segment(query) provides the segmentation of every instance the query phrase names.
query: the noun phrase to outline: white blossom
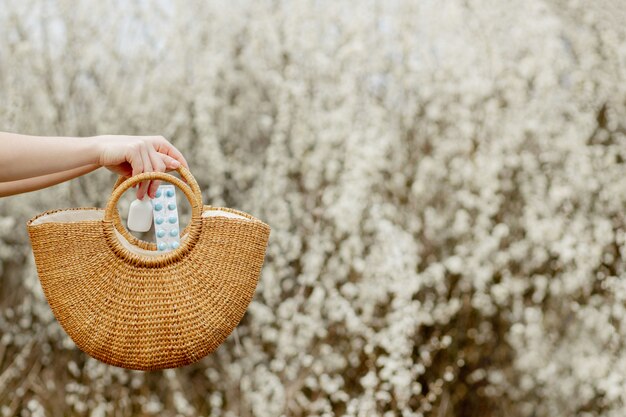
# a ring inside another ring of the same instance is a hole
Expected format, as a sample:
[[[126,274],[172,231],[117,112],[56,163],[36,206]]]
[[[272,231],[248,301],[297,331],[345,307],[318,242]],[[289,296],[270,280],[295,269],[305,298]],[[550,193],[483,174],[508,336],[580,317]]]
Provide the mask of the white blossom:
[[[531,0],[519,3],[484,0],[353,2],[235,2],[166,0],[157,2],[43,2],[27,0],[0,6],[0,130],[45,135],[164,134],[184,153],[201,187],[205,203],[248,211],[273,227],[256,294],[234,336],[197,365],[149,374],[107,366],[81,353],[54,318],[39,283],[24,224],[32,216],[53,207],[105,206],[114,178],[103,170],[55,188],[0,200],[0,270],[3,280],[0,310],[0,386],[18,399],[0,408],[1,414],[41,415],[51,403],[68,415],[145,415],[278,416],[447,416],[485,412],[515,416],[622,416],[626,400],[626,279],[625,172],[626,150],[626,8],[618,0]],[[119,202],[123,212],[131,198]]]

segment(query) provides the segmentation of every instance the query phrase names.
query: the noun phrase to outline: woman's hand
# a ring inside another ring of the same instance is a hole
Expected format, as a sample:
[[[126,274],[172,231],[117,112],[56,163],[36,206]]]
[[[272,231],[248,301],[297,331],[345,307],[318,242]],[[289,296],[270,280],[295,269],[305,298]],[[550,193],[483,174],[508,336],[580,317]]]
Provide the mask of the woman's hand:
[[[188,169],[188,165],[182,154],[162,136],[136,136],[104,135],[91,138],[96,144],[98,151],[98,164],[107,168],[116,173],[125,177],[153,171],[164,172],[178,168],[181,164]],[[137,198],[142,199],[147,192],[149,198],[154,198],[160,181],[145,181],[140,184],[137,191]]]
[[[180,152],[162,136],[132,136],[110,135],[95,136],[83,138],[35,136],[4,132],[0,132],[0,144],[2,148],[0,155],[0,197],[44,188],[85,174],[103,166],[125,177],[151,171],[163,172],[178,168],[181,164],[188,169],[188,164]],[[142,199],[146,194],[154,198],[159,181],[146,181],[138,186],[137,197]]]

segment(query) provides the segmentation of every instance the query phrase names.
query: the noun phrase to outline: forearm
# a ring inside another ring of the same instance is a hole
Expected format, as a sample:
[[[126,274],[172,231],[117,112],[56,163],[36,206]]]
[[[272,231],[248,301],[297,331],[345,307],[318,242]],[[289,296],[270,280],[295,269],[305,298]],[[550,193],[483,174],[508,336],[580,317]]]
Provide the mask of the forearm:
[[[5,183],[26,179],[30,179],[36,183],[37,178],[31,177],[41,177],[51,174],[63,174],[72,170],[98,164],[99,153],[97,148],[98,144],[96,137],[83,138],[63,137],[42,137],[0,132],[0,182]],[[38,181],[46,180],[42,178]],[[65,178],[61,176],[57,178]]]
[[[96,170],[99,166],[96,164],[91,164],[80,167],[60,172],[12,181],[4,182],[0,182],[0,197],[4,197],[8,196],[37,190],[61,183]]]

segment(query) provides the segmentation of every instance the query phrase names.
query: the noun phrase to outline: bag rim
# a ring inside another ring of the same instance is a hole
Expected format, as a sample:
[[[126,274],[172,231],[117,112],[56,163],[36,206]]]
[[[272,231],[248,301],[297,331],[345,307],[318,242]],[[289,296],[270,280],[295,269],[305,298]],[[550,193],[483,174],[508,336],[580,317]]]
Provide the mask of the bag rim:
[[[128,253],[128,255],[114,249],[114,245],[110,245],[107,238],[107,245],[113,254],[130,264],[136,267],[144,267],[148,268],[161,267],[167,265],[171,265],[178,262],[188,255],[192,251],[188,251],[178,259],[164,262],[144,262],[154,260],[164,261],[163,255],[151,257],[147,257],[135,254],[124,247],[116,235],[117,229],[108,227],[115,234],[112,237],[122,249]],[[101,219],[79,220],[63,222],[51,222],[32,224],[38,219],[44,216],[61,212],[82,211],[96,211],[100,212],[104,215],[104,209],[96,207],[74,207],[70,208],[64,208],[50,209],[36,215],[29,219],[26,224],[27,228],[32,229],[53,225],[66,224],[78,224],[91,223],[99,225],[103,228],[104,234],[106,229],[103,223],[107,220]],[[203,205],[201,213],[209,211],[221,211],[235,214],[246,218],[244,219],[236,218],[228,216],[201,216],[200,221],[217,221],[218,218],[222,219],[227,218],[229,222],[235,222],[244,225],[255,224],[271,232],[271,227],[260,219],[246,212],[228,207]],[[135,237],[129,233],[133,237],[134,241],[127,239],[128,243],[142,249],[146,249],[141,245],[137,245],[135,241],[149,243]]]

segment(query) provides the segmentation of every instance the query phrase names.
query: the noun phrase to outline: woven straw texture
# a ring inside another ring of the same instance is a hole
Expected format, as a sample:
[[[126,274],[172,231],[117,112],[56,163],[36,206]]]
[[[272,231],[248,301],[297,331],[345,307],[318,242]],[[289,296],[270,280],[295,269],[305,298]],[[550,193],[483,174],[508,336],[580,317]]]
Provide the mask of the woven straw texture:
[[[180,167],[179,172],[186,183],[171,175],[157,172],[141,174],[117,183],[105,209],[85,208],[47,211],[31,219],[27,224],[40,281],[47,300],[57,320],[79,348],[94,358],[109,364],[129,369],[152,370],[184,366],[197,361],[216,349],[239,323],[252,299],[260,274],[270,233],[268,225],[247,213],[228,208],[203,205],[198,185],[186,169]],[[117,201],[124,192],[136,182],[158,179],[174,184],[184,192],[192,207],[191,221],[183,233],[179,249],[164,253],[154,252],[154,245],[136,239],[126,231],[119,220]]]

